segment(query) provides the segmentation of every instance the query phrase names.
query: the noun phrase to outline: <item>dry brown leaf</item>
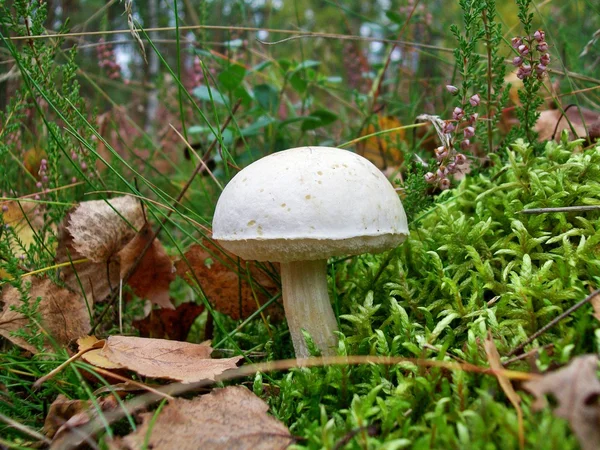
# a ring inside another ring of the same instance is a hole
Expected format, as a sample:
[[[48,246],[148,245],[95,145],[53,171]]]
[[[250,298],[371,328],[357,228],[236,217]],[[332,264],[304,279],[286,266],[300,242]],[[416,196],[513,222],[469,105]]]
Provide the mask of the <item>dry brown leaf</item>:
[[[551,394],[556,398],[558,405],[553,411],[554,415],[568,420],[573,431],[577,437],[583,450],[595,450],[600,448],[600,382],[596,374],[598,367],[598,355],[584,355],[574,359],[567,366],[556,371],[545,374],[542,378],[524,383],[524,387],[536,396],[536,400],[531,407],[536,410],[540,410],[548,405],[545,394]]]
[[[140,331],[142,337],[169,339],[179,341],[185,341],[189,333],[191,327],[196,319],[204,310],[204,306],[189,302],[179,305],[175,310],[167,309],[160,309],[152,310],[148,316],[140,320],[133,321],[133,326]]]
[[[114,370],[123,368],[120,364],[109,361],[102,353],[102,349],[107,342],[104,340],[99,340],[94,336],[87,336],[77,340],[78,348],[79,352],[90,349],[95,349],[86,352],[81,357],[81,359],[97,367],[105,369]]]
[[[247,262],[241,259],[239,261],[239,270],[245,272],[247,266],[254,285],[249,284],[246,276],[239,277],[236,268],[238,257],[217,247],[210,241],[204,240],[202,245],[193,245],[185,254],[185,258],[193,269],[196,277],[200,282],[203,291],[214,308],[218,311],[228,315],[237,320],[247,318],[258,309],[257,301],[261,305],[278,292],[278,287],[269,276],[262,271],[255,262]],[[195,283],[194,278],[189,273],[188,263],[183,259],[175,263],[177,274],[191,284]],[[282,320],[284,315],[282,309],[275,305],[265,311],[275,320]],[[266,290],[268,295],[259,287],[261,286]]]
[[[170,300],[169,289],[170,284],[175,278],[174,268],[171,260],[158,239],[154,239],[151,246],[145,253],[135,271],[127,282],[137,296],[149,300],[162,308],[175,309]],[[121,278],[123,279],[154,234],[147,224],[119,253],[121,264]]]
[[[70,215],[67,228],[73,237],[73,245],[77,252],[94,262],[105,262],[123,248],[135,235],[137,230],[141,229],[144,224],[144,216],[139,200],[131,196],[122,196],[107,201],[101,200],[82,202]]]
[[[59,345],[65,346],[72,340],[88,334],[91,328],[89,313],[84,300],[76,293],[56,285],[48,279],[31,278],[32,284],[29,291],[31,302],[35,302],[36,298],[41,297],[37,311],[41,319],[41,326]],[[11,286],[3,289],[0,299],[3,303],[3,307],[0,311],[0,335],[17,345],[36,354],[38,350],[22,338],[13,336],[13,332],[24,328],[29,324],[29,320],[19,312],[11,310],[11,306],[22,307],[21,294],[17,289]],[[54,349],[47,339],[44,347],[49,350]]]
[[[557,128],[555,139],[560,139],[561,131],[567,130],[571,139],[575,138],[569,125],[570,121],[577,134],[577,137],[584,138],[587,136],[586,126],[588,128],[599,119],[600,114],[594,111],[585,108],[581,108],[581,113],[576,107],[572,107],[567,110],[565,115],[558,109],[542,111],[539,119],[535,127],[535,131],[539,133],[539,140],[543,141],[552,139],[551,138]]]
[[[168,340],[122,336],[110,336],[101,350],[93,350],[84,354],[82,358],[91,364],[98,362],[99,367],[110,368],[100,364],[111,364],[116,368],[124,368],[135,372],[143,376],[168,379],[189,383],[205,380],[214,380],[216,376],[227,370],[236,368],[241,356],[221,359],[210,359],[212,349],[209,342],[198,344]]]
[[[103,301],[119,284],[121,266],[119,256],[113,256],[108,261],[96,263],[90,261],[86,262],[66,265],[60,268],[60,273],[61,279],[65,285],[74,291],[79,293],[89,301],[94,303]],[[55,261],[59,264],[77,261],[86,258],[73,247],[73,239],[70,233],[64,225],[60,225],[58,233],[58,243]]]
[[[26,253],[31,244],[35,242],[36,234],[43,228],[44,222],[39,204],[33,202],[19,201],[8,201],[4,202],[0,202],[0,206],[6,207],[6,211],[0,210],[0,216],[4,225],[10,226],[18,238],[18,243],[11,233],[9,243],[11,251],[17,257]],[[0,269],[0,279],[4,279],[8,278],[8,274],[2,269]]]
[[[522,450],[525,446],[525,441],[523,415],[520,405],[521,399],[515,391],[510,381],[507,377],[497,374],[496,376],[503,391],[517,412],[519,432],[519,445]],[[501,362],[500,355],[494,342],[490,331],[485,339],[484,346],[490,366],[494,371],[502,371],[504,368]]]
[[[223,389],[216,389],[209,394],[198,397],[192,400],[175,399],[163,408],[158,417],[154,422],[154,413],[142,413],[143,423],[137,430],[114,444],[113,448],[128,450],[140,449],[146,442],[148,448],[167,450],[274,450],[287,448],[294,440],[287,428],[275,418],[267,414],[269,408],[266,403],[243,386],[230,386]]]
[[[358,142],[357,147],[357,153],[366,158],[382,170],[392,167],[399,167],[402,163],[404,158],[401,149],[401,142],[405,141],[405,131],[402,129],[393,131],[380,135],[371,137]],[[378,132],[395,128],[401,127],[402,123],[396,118],[392,116],[377,115],[377,125],[369,124],[362,130],[360,135],[363,136]]]
[[[91,401],[77,400],[69,400],[64,395],[60,394],[51,405],[44,422],[43,431],[46,437],[58,439],[61,434],[71,428],[82,425],[90,421],[93,417],[97,415],[97,411],[94,407]],[[116,399],[112,394],[102,399],[98,400],[98,404],[103,412],[116,408],[118,404]]]

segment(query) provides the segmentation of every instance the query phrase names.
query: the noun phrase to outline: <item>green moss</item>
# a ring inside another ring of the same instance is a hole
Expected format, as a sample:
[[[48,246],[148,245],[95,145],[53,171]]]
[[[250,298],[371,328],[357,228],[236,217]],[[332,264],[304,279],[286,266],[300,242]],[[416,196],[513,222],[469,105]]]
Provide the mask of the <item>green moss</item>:
[[[600,146],[582,152],[578,143],[547,143],[542,154],[534,157],[532,147],[519,140],[506,153],[506,165],[497,164],[488,174],[464,179],[455,190],[445,193],[426,213],[413,222],[408,242],[388,254],[363,256],[348,263],[337,263],[335,289],[341,305],[342,336],[338,353],[401,356],[467,362],[487,367],[483,341],[489,329],[502,355],[585,296],[600,275],[598,257],[600,234],[599,211],[528,215],[519,211],[530,208],[600,204]],[[311,448],[332,448],[338,440],[362,427],[344,448],[504,448],[518,448],[517,414],[492,376],[415,367],[412,363],[393,366],[370,365],[293,370],[278,381],[279,395],[268,397],[276,415],[288,424],[294,434],[308,438],[296,445]],[[596,351],[595,327],[589,307],[584,307],[540,337],[530,348],[554,343],[554,355],[542,352],[537,365],[544,370],[552,361],[561,362],[577,354]],[[530,409],[530,397],[524,393],[525,434],[529,449],[578,448],[565,421],[553,417],[549,410],[534,414]],[[516,363],[510,368],[530,370],[524,363]]]

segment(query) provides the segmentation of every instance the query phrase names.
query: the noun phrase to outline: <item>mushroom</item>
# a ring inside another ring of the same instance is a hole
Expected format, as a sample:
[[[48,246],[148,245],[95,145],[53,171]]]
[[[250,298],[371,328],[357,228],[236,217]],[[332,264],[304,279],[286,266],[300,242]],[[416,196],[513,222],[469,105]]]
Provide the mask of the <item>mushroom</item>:
[[[338,324],[329,299],[327,283],[327,259],[332,256],[353,255],[380,252],[395,247],[408,236],[407,219],[399,197],[388,180],[376,166],[366,159],[350,151],[327,147],[301,147],[275,153],[254,162],[235,175],[224,189],[217,203],[213,219],[213,238],[228,250],[246,260],[280,262],[284,309],[297,359],[310,356],[302,331],[306,330],[324,356],[336,354]]]

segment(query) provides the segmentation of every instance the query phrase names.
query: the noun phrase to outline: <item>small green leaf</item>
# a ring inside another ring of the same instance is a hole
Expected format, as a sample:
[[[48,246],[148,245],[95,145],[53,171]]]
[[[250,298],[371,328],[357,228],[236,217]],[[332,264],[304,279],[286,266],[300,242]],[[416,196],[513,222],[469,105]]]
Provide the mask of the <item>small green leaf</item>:
[[[230,90],[234,90],[240,85],[244,78],[246,73],[246,69],[242,66],[238,65],[230,65],[228,68],[219,74],[218,79],[221,84],[225,89]]]
[[[217,90],[213,88],[209,91],[208,86],[197,86],[192,92],[195,97],[202,101],[210,102],[212,101],[217,104],[224,105],[229,103],[227,98],[221,93]],[[212,98],[210,97],[212,93]]]
[[[254,87],[253,92],[255,98],[261,107],[272,114],[275,114],[278,108],[279,104],[279,94],[277,89],[273,86],[269,84],[261,84]]]
[[[302,124],[301,131],[307,131],[326,126],[334,122],[338,119],[338,116],[330,111],[321,109],[319,109],[306,116],[306,120]]]

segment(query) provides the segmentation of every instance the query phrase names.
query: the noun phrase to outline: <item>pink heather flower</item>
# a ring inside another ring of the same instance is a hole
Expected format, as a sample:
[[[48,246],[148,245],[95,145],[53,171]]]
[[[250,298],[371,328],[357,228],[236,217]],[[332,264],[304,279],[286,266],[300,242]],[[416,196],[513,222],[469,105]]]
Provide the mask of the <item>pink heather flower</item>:
[[[446,85],[446,89],[449,93],[453,95],[457,95],[459,91],[459,90],[456,86],[450,85]]]
[[[447,149],[443,146],[440,146],[434,150],[436,157],[438,161],[442,161],[448,154],[448,153]]]
[[[474,113],[470,115],[469,119],[469,123],[471,124],[475,124],[477,122],[479,115],[478,113]]]
[[[460,145],[461,149],[466,150],[470,147],[470,143],[471,144],[469,139],[464,139],[461,143]]]
[[[445,190],[449,189],[451,185],[450,180],[446,178],[442,178],[444,179],[440,179],[439,185],[440,187],[440,189]]]
[[[85,162],[81,162],[81,164],[80,165],[82,170],[85,171],[87,170],[87,164]]]
[[[522,57],[521,56],[517,56],[513,58],[512,63],[513,65],[517,67],[521,65],[523,62],[524,61]]]
[[[524,56],[528,54],[529,52],[529,47],[527,46],[528,45],[522,44],[517,49],[521,56]]]
[[[35,200],[40,200],[40,198],[41,198],[39,194],[36,194],[34,197]]]
[[[536,41],[541,42],[545,40],[545,32],[542,30],[538,29],[534,34],[533,36]]]
[[[543,64],[547,66],[550,62],[550,55],[547,53],[546,53],[540,56],[540,63]]]
[[[463,109],[459,107],[455,107],[453,111],[453,119],[458,121],[464,117],[464,111]]]
[[[72,177],[71,179],[71,183],[75,183],[77,182],[77,178],[76,177]]]
[[[523,43],[522,39],[519,37],[513,37],[511,41],[511,43],[512,47],[516,49],[517,48]]]
[[[40,163],[40,164],[44,166],[47,165],[47,161],[46,159],[42,159]]]
[[[466,155],[459,153],[455,156],[455,163],[458,165],[464,165],[467,161]]]
[[[547,42],[541,42],[541,43],[537,45],[536,49],[540,52],[547,52],[549,48]]]
[[[49,182],[48,181],[48,176],[44,175],[42,178],[42,182],[45,183]]]
[[[430,184],[432,184],[434,183],[436,179],[436,175],[434,173],[430,172],[429,172],[424,175],[424,177],[426,182]]]
[[[36,183],[36,187],[39,189],[41,189],[43,185],[41,181],[39,181]]]
[[[454,162],[453,162],[449,164],[447,168],[448,173],[453,174],[457,172],[458,168],[457,164]]]
[[[469,126],[464,129],[464,137],[466,138],[470,138],[474,136],[475,132],[475,128],[471,126]]]
[[[470,97],[469,101],[471,105],[471,106],[475,107],[479,105],[481,100],[479,94],[474,94],[474,95]]]
[[[436,175],[441,179],[443,179],[445,176],[446,171],[444,166],[440,166],[440,169],[437,170]]]
[[[532,71],[531,66],[524,64],[519,69],[517,73],[517,77],[520,79],[523,79],[531,75]]]
[[[443,126],[442,129],[443,133],[447,134],[452,133],[455,129],[455,125],[450,121],[445,121]]]
[[[542,64],[538,64],[535,68],[536,72],[538,75],[542,75],[546,72],[547,68],[546,66]]]
[[[2,204],[2,210],[3,212],[7,212],[9,208],[8,207],[5,203],[3,206]]]

